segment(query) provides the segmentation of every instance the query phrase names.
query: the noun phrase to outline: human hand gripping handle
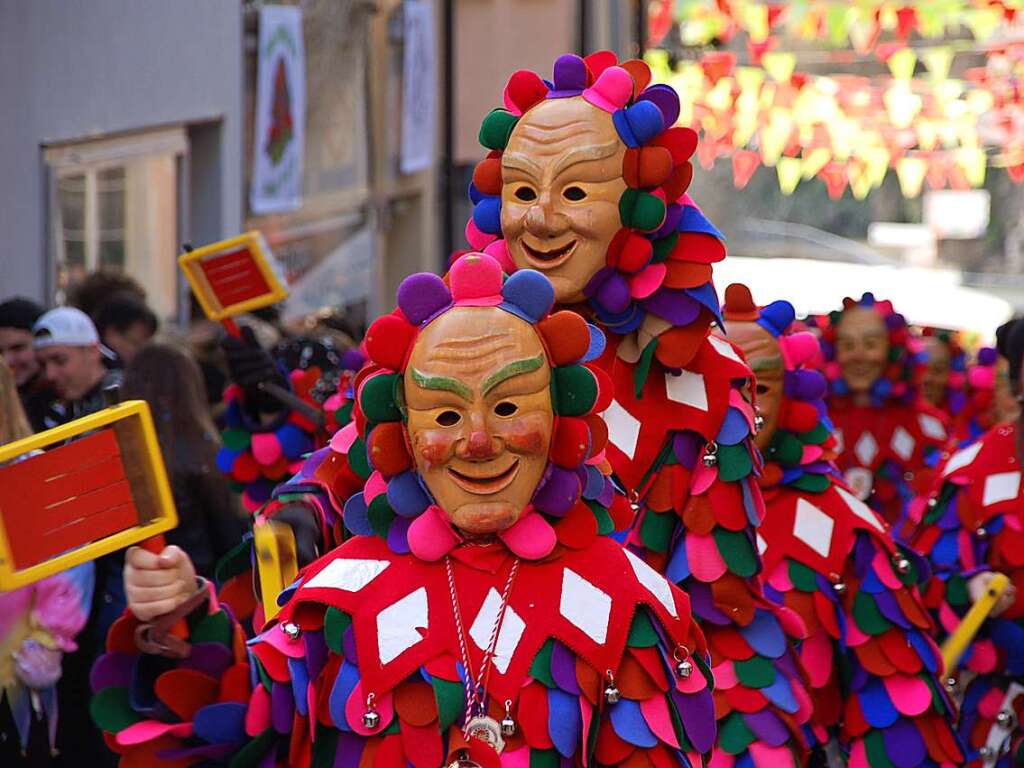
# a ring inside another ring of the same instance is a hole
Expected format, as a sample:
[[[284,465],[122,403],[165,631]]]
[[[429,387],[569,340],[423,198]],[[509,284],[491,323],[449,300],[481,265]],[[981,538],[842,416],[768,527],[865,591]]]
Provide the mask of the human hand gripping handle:
[[[173,545],[165,547],[157,553],[138,547],[132,547],[125,553],[124,582],[129,611],[141,622],[148,622],[171,613],[195,594],[197,589],[196,572],[188,555],[178,547]]]

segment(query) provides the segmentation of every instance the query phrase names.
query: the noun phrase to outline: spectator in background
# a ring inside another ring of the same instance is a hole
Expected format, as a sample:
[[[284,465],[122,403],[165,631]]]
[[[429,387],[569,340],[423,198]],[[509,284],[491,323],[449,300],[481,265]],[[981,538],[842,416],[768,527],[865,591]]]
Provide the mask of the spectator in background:
[[[72,420],[100,410],[111,401],[105,392],[118,387],[120,377],[117,371],[108,370],[103,358],[110,360],[114,355],[101,344],[95,325],[83,311],[70,307],[59,307],[45,313],[33,326],[34,348],[45,376],[64,403],[65,420]]]
[[[122,273],[105,270],[98,270],[89,274],[68,290],[67,304],[83,311],[91,318],[95,320],[102,305],[117,296],[127,295],[145,304],[147,297],[146,292],[135,279]]]
[[[95,324],[102,343],[115,352],[124,366],[129,364],[137,351],[155,335],[158,325],[157,317],[145,302],[127,293],[120,293],[101,304],[94,317]]]
[[[50,766],[58,732],[63,733],[65,726],[58,723],[57,681],[61,678],[63,654],[76,649],[75,638],[86,623],[93,590],[93,563],[87,563],[10,592],[0,592],[0,766]],[[18,397],[15,379],[9,367],[0,359],[0,446],[27,437],[31,431]],[[65,708],[71,712],[84,709],[75,701]],[[67,722],[74,723],[73,713]]]
[[[167,542],[181,547],[190,557],[201,575],[212,578],[216,562],[240,541],[245,530],[245,520],[225,479],[217,469],[215,462],[220,440],[207,406],[202,377],[194,359],[184,350],[165,343],[151,343],[142,347],[126,367],[123,389],[124,398],[146,400],[152,410],[158,438],[169,475],[179,519],[178,527],[166,534]]]
[[[59,414],[54,411],[55,393],[45,378],[33,346],[33,326],[44,312],[43,308],[33,301],[23,298],[13,298],[0,304],[0,355],[11,370],[23,408],[34,431],[42,431],[59,423]]]

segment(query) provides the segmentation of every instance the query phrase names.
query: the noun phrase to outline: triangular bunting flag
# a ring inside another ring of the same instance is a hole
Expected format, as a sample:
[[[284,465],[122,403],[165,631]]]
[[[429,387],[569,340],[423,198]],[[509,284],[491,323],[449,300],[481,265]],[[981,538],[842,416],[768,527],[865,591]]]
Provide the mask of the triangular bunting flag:
[[[921,54],[921,58],[924,65],[928,71],[930,78],[933,82],[947,80],[950,68],[953,58],[953,49],[949,46],[941,46],[924,49]]]
[[[833,162],[829,162],[822,170],[819,175],[825,181],[827,192],[829,197],[834,200],[838,199],[842,196],[847,184],[848,178],[846,165],[841,163]]]
[[[913,49],[906,47],[896,51],[890,56],[886,62],[893,77],[899,80],[908,80],[913,76],[917,60],[917,56]]]
[[[896,171],[902,194],[906,198],[915,198],[920,194],[927,169],[927,162],[923,159],[916,157],[903,157],[896,164]]]
[[[780,188],[783,194],[787,196],[793,193],[800,180],[802,173],[802,163],[800,158],[794,157],[781,157],[778,161],[776,167]]]
[[[749,150],[741,150],[736,151],[733,155],[732,162],[734,183],[735,189],[743,189],[750,181],[760,163],[757,153]]]
[[[796,58],[793,53],[783,52],[769,52],[764,55],[763,60],[763,67],[776,82],[784,83],[789,81],[791,77],[795,66]]]

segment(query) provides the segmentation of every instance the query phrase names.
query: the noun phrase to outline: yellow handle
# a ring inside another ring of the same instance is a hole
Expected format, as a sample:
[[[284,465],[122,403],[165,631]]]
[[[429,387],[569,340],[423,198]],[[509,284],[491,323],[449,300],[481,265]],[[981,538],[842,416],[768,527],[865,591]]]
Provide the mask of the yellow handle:
[[[954,631],[942,645],[942,653],[947,677],[953,675],[964,652],[987,618],[998,601],[1009,586],[1009,578],[1004,574],[994,572],[985,592],[974,604]]]
[[[277,603],[277,596],[295,580],[297,572],[297,555],[294,534],[288,525],[270,520],[262,520],[255,523],[253,528],[257,562],[265,619],[268,621],[276,616],[280,609]]]

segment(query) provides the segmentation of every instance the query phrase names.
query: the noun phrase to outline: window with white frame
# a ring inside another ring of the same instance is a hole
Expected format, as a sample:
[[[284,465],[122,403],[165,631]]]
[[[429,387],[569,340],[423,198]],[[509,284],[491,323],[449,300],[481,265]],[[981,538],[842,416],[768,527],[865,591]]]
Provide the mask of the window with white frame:
[[[184,128],[176,127],[50,147],[43,153],[50,172],[51,200],[49,226],[53,257],[55,300],[60,301],[67,289],[89,272],[100,269],[129,274],[146,289],[148,301],[160,318],[171,318],[177,313],[178,281],[176,258],[179,249],[178,160],[188,152]]]

